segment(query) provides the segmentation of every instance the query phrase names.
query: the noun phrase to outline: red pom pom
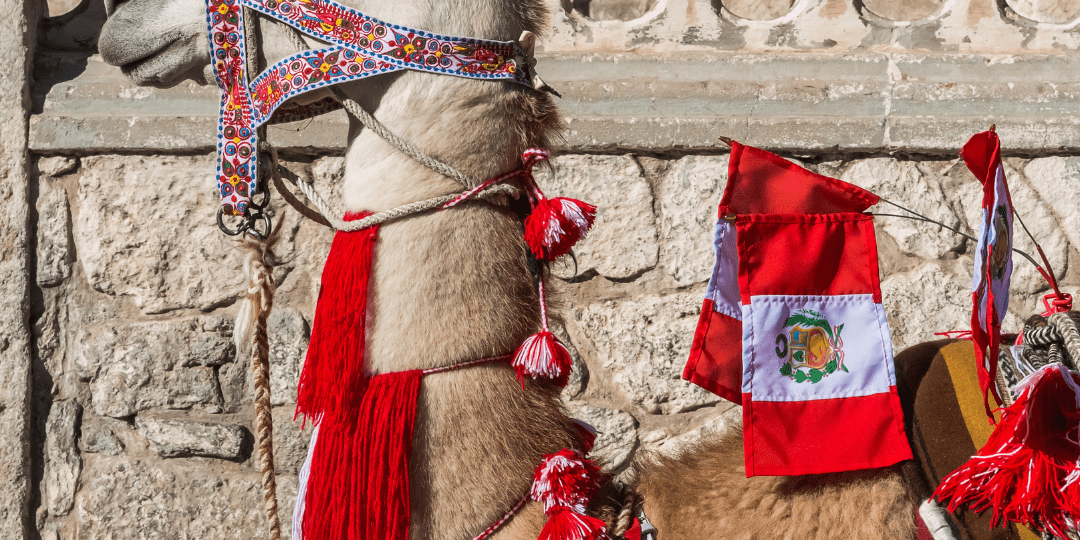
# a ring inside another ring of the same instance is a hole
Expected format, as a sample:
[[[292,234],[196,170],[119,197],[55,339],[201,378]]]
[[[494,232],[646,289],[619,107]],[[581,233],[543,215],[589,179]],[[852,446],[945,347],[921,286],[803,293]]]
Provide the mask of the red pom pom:
[[[545,512],[553,517],[552,509],[563,507],[584,514],[586,505],[599,488],[599,469],[591,462],[585,459],[579,451],[571,449],[565,449],[556,453],[546,455],[534,472],[534,481],[529,495],[538,502],[543,503]]]
[[[536,257],[546,260],[552,260],[568,253],[575,244],[584,237],[595,219],[596,207],[587,203],[571,198],[540,199],[525,221],[525,239],[530,249]]]
[[[565,507],[556,507],[555,511],[551,514],[547,522],[541,531],[538,540],[603,540],[608,539],[605,523],[599,519],[575,512]]]
[[[534,378],[540,377],[553,379],[555,383],[561,387],[567,384],[572,366],[572,360],[566,347],[550,332],[545,330],[531,336],[525,340],[515,353],[512,365],[517,373],[519,381],[523,382],[525,377]]]

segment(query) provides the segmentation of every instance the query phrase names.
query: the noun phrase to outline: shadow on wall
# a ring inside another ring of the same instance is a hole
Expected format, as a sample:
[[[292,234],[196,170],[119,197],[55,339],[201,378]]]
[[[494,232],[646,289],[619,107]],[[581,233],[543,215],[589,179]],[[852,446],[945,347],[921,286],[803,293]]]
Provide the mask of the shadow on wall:
[[[88,58],[97,52],[97,42],[100,31],[107,17],[103,0],[48,0],[48,16],[42,20],[38,34],[38,46],[33,71],[32,104],[31,113],[41,114],[45,97],[54,85],[74,79],[85,71]]]
[[[614,20],[627,21],[639,18],[655,6],[657,0],[562,0],[563,9],[569,14],[572,10],[592,20]]]

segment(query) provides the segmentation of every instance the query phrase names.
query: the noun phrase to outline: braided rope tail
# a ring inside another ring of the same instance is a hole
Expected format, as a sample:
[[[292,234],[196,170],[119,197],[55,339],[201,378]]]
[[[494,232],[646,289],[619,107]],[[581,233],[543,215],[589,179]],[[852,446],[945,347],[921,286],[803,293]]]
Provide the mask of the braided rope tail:
[[[259,462],[262,474],[264,505],[267,517],[270,540],[281,540],[281,526],[278,511],[277,489],[273,453],[273,430],[269,373],[269,348],[267,332],[267,320],[271,311],[276,286],[273,278],[272,247],[276,243],[282,222],[280,220],[275,228],[267,231],[264,238],[250,234],[243,234],[239,245],[245,252],[243,267],[248,283],[247,293],[237,316],[234,337],[238,358],[245,352],[250,353],[253,376],[253,387],[256,427],[256,442],[259,452]],[[257,41],[260,35],[259,20],[255,10],[244,7],[244,28],[246,37],[257,42],[250,44],[245,40],[245,62],[249,73],[256,73],[258,69]],[[258,136],[261,141],[267,141],[266,126],[260,126]],[[265,202],[269,205],[269,190]]]
[[[272,308],[275,285],[273,277],[273,266],[268,260],[271,247],[277,238],[278,227],[264,241],[247,234],[240,241],[245,256],[243,265],[248,285],[247,292],[237,316],[234,332],[234,342],[239,355],[249,353],[251,359],[257,440],[263,487],[264,505],[267,516],[271,540],[281,540],[281,530],[276,489],[276,480],[272,446],[273,434],[269,372],[269,349],[267,331],[267,320]]]

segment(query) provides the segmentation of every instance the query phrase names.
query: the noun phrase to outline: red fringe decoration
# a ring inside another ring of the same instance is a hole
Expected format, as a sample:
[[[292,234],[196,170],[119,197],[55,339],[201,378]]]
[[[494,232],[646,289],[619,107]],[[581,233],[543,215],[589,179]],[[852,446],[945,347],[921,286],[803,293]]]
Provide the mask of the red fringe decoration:
[[[605,523],[599,519],[575,512],[565,507],[556,507],[541,531],[538,540],[603,540],[608,539]]]
[[[525,221],[525,240],[533,254],[540,259],[553,260],[569,252],[572,247],[585,236],[595,219],[596,207],[587,203],[574,199],[557,197],[552,199],[546,199],[541,196]]]
[[[318,423],[324,414],[360,403],[365,391],[369,377],[364,371],[364,353],[369,281],[378,229],[378,225],[361,231],[336,233],[323,271],[320,292],[308,350],[298,385],[297,414]],[[350,221],[369,216],[371,212],[346,214],[345,220]]]
[[[300,379],[297,411],[319,426],[306,489],[302,528],[304,540],[409,540],[410,509],[408,463],[411,452],[416,405],[422,371],[390,373],[372,378],[365,370],[365,343],[369,282],[379,226],[358,231],[336,233],[322,276],[322,285],[306,361]],[[361,219],[370,213],[346,215],[346,220]]]
[[[1023,392],[1014,404],[1003,410],[1002,419],[986,444],[974,457],[943,480],[933,495],[951,511],[962,505],[976,513],[991,509],[991,525],[995,526],[1004,521],[1024,524],[1051,532],[1059,537],[1066,537],[1065,531],[1074,529],[1080,516],[1080,386],[1080,375],[1070,372],[1058,363],[1041,369],[1022,383]]]
[[[412,445],[417,400],[423,371],[413,370],[379,375],[371,379],[368,389],[359,405],[326,414],[320,422],[308,480],[302,526],[304,540],[408,540],[411,515],[408,468]]]
[[[567,385],[572,366],[572,359],[566,347],[548,330],[544,330],[527,338],[517,350],[511,364],[515,370],[519,381],[524,385],[524,378],[537,378],[541,377],[552,379],[558,386],[563,387]]]

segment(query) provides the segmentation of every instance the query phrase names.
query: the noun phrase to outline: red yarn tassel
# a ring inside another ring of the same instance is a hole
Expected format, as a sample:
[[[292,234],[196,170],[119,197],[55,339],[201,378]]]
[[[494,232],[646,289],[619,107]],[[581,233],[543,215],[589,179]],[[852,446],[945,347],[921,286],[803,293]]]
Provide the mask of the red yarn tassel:
[[[558,197],[549,200],[539,194],[538,201],[525,221],[525,240],[535,256],[545,260],[553,260],[569,252],[572,247],[585,236],[595,219],[596,207],[575,199]]]
[[[537,540],[601,540],[608,539],[605,523],[599,519],[575,512],[565,507],[557,507],[550,515]]]
[[[565,449],[553,454],[545,455],[534,473],[534,479],[530,494],[532,499],[543,504],[545,514],[549,517],[539,536],[539,540],[599,540],[608,538],[605,523],[601,520],[585,515],[587,504],[599,489],[599,469],[590,461],[585,459],[580,451],[572,449]]]
[[[419,370],[384,374],[374,377],[360,403],[325,415],[319,425],[319,432],[312,458],[306,491],[302,528],[304,540],[408,540],[411,515],[408,470],[416,412],[417,398],[423,373]]]
[[[322,275],[322,284],[306,358],[299,381],[296,412],[317,423],[327,411],[339,410],[343,404],[359,404],[370,378],[364,372],[364,351],[369,280],[378,230],[378,225],[361,231],[336,233]],[[350,221],[368,216],[371,212],[347,214],[345,220]]]
[[[570,373],[572,369],[572,360],[567,348],[548,330],[544,330],[527,338],[517,350],[511,364],[517,373],[518,379],[523,384],[526,377],[535,379],[540,377],[552,379],[558,386],[563,387],[568,383]]]
[[[585,459],[579,451],[572,449],[564,449],[553,454],[545,455],[540,464],[534,471],[534,479],[530,494],[535,501],[543,503],[545,512],[550,513],[554,507],[565,507],[580,513],[584,513],[589,500],[599,489],[599,469],[590,461]]]
[[[962,505],[977,513],[990,509],[992,527],[1004,521],[1025,524],[1051,532],[1059,537],[1066,537],[1065,531],[1076,528],[1075,520],[1080,519],[1080,394],[1080,376],[1055,363],[1042,368],[1021,383],[1022,393],[1014,404],[1003,410],[1002,418],[986,445],[969,461],[942,480],[934,494],[951,511]]]

